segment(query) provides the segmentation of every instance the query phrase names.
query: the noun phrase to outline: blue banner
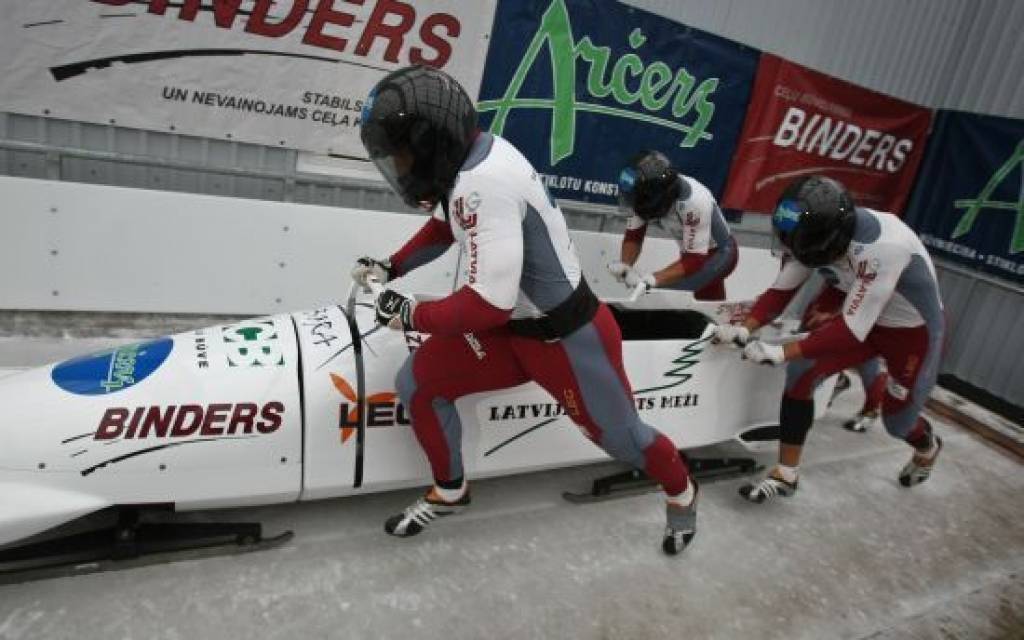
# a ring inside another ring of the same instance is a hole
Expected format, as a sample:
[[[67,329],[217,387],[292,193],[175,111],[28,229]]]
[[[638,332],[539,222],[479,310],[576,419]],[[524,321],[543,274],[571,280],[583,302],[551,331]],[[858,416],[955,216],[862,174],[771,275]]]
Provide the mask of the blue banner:
[[[905,218],[933,254],[1009,280],[1024,282],[1024,121],[962,112],[939,111],[910,206]]]
[[[718,197],[722,192],[747,107],[759,57],[759,51],[610,0],[501,0],[497,10],[479,100],[482,126],[512,141],[534,165],[555,197],[613,204],[617,198],[617,174],[634,154],[647,148],[663,151],[683,172],[701,181]]]

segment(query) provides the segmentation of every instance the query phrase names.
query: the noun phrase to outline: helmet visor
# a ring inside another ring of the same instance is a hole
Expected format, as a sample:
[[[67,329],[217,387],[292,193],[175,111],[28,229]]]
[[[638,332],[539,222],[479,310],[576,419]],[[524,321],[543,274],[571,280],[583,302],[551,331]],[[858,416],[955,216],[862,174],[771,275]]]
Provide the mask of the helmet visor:
[[[393,148],[383,145],[376,147],[367,144],[371,160],[394,191],[409,207],[431,209],[437,204],[436,198],[429,197],[431,190],[429,184],[418,178],[415,169],[415,157],[409,149],[404,147]]]
[[[772,216],[772,226],[773,232],[771,248],[772,255],[779,257],[785,254],[792,254],[791,238],[804,212],[804,208],[798,201],[791,199],[784,199],[779,201]]]
[[[618,203],[620,211],[629,215],[633,214],[637,173],[633,167],[625,167],[620,173],[618,179]]]

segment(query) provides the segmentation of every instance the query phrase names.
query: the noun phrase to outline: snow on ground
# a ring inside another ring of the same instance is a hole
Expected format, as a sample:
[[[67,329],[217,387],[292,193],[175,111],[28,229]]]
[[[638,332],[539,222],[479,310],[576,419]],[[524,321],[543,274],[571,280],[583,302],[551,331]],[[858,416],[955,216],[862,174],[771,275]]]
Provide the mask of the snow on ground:
[[[583,489],[593,477],[617,469],[609,464],[480,481],[473,485],[474,504],[465,514],[444,520],[416,539],[397,540],[383,534],[382,521],[415,499],[417,491],[404,491],[294,505],[216,513],[209,517],[263,520],[268,534],[292,528],[297,536],[287,546],[271,551],[0,587],[0,639],[179,638],[396,638],[400,639],[607,638],[778,638],[787,640],[834,638],[1024,638],[1024,473],[1019,462],[968,433],[945,424],[936,425],[947,443],[934,476],[911,491],[898,486],[895,475],[909,455],[906,446],[889,438],[879,426],[863,436],[841,429],[842,416],[855,410],[860,397],[848,392],[811,433],[798,494],[790,500],[761,506],[744,503],[736,494],[740,478],[702,486],[698,537],[682,557],[668,558],[659,549],[664,507],[656,493],[590,505],[571,505],[559,497],[564,488]]]

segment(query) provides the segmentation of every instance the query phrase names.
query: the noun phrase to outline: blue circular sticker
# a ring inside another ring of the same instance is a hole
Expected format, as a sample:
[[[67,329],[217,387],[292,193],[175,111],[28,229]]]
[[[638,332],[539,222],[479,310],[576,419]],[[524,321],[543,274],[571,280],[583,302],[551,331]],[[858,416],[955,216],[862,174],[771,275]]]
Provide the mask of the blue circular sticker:
[[[80,395],[100,395],[118,392],[138,384],[161,366],[172,350],[173,340],[167,337],[148,342],[122,346],[111,350],[72,359],[55,366],[51,374],[53,381],[63,390]]]

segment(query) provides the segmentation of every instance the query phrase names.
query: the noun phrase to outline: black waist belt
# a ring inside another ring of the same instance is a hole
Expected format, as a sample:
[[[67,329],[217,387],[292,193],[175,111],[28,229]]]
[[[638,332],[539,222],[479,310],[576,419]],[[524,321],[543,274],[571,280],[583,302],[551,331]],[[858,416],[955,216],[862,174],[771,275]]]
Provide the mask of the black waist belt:
[[[563,302],[540,317],[515,319],[509,321],[508,326],[513,333],[520,336],[547,341],[556,341],[569,335],[591,321],[597,313],[600,303],[581,275],[580,284]]]

